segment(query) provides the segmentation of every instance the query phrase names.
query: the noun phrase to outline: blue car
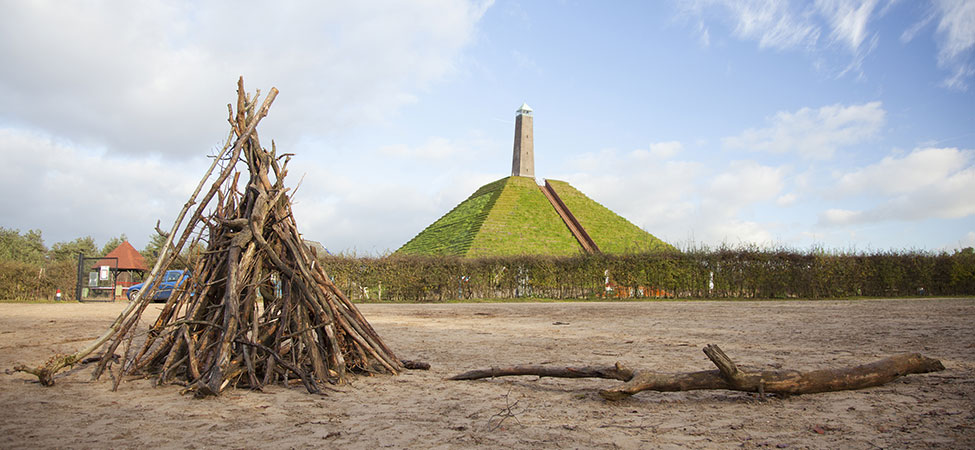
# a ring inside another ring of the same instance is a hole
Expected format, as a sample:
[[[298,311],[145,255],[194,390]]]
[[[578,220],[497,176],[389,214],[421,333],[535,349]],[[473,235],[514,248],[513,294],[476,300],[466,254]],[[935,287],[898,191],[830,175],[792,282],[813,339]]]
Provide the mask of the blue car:
[[[190,276],[190,272],[186,270],[168,270],[160,277],[162,281],[158,284],[158,288],[150,300],[157,301],[165,301],[170,297],[174,289],[180,287],[186,279]],[[129,300],[133,300],[135,296],[143,287],[144,283],[140,283],[129,287],[126,293]]]

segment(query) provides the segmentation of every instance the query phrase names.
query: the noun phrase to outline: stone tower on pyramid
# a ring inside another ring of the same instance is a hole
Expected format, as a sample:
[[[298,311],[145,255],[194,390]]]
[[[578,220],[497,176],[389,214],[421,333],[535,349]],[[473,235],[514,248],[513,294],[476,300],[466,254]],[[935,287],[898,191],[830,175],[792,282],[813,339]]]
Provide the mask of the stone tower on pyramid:
[[[596,202],[564,181],[545,180],[541,186],[535,181],[533,131],[533,111],[525,102],[516,112],[511,175],[483,186],[400,248],[394,253],[405,255],[450,255],[468,257],[482,257],[516,255],[551,255],[564,256],[585,253],[628,253],[670,251],[674,248]]]
[[[533,126],[532,110],[525,102],[517,111],[513,151],[512,171],[511,176],[518,176],[534,178]]]

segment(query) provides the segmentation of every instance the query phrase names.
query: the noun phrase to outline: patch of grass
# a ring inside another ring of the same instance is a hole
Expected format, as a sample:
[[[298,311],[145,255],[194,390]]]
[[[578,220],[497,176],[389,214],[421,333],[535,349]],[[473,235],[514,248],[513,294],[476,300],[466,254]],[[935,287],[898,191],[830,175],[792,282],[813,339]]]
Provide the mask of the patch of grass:
[[[457,256],[468,257],[490,257],[528,255],[574,256],[582,251],[580,246],[532,178],[513,176],[501,179],[483,186],[467,199],[425,229],[395,252],[400,255]],[[676,249],[589,198],[564,181],[550,180],[555,190],[604,253],[627,253],[672,251]]]
[[[638,227],[609,209],[588,197],[565,181],[553,180],[548,180],[558,195],[587,232],[603,253],[617,254],[625,253],[662,252],[676,252],[677,249]]]
[[[561,255],[573,255],[579,253],[579,246],[540,190],[532,178],[512,176],[498,180],[482,187],[467,199],[428,227],[394,253],[402,255],[448,255],[472,257],[523,255],[530,254]]]
[[[488,184],[479,189],[467,199],[429,226],[394,253],[405,255],[451,255],[458,256],[466,254],[485,219],[501,194],[507,180],[506,178]]]
[[[36,298],[34,299],[0,299],[0,303],[11,303],[34,304],[44,304],[67,303],[77,303],[73,300],[69,301],[61,300],[63,301],[57,301],[49,299]]]
[[[532,178],[514,176],[506,178],[506,182],[503,190],[473,241],[467,256],[474,257],[542,254],[562,256],[578,254],[580,247]]]

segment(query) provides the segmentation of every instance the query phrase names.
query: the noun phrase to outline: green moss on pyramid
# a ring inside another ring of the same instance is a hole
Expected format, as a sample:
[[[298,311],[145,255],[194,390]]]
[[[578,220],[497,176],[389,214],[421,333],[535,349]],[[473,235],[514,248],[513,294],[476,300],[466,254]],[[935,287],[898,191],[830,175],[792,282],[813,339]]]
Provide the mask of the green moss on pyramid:
[[[507,179],[502,179],[483,186],[467,199],[429,226],[419,234],[395,252],[399,254],[415,255],[452,255],[461,256],[466,254],[485,219],[491,211],[506,183]]]
[[[506,178],[504,188],[474,239],[466,256],[477,257],[534,254],[561,255],[574,255],[580,252],[580,246],[542,192],[533,178],[514,176]]]
[[[533,178],[513,176],[498,180],[482,187],[395,252],[406,255],[449,255],[469,257],[480,257],[537,254],[564,256],[577,254],[583,250],[538,186]],[[674,250],[671,246],[642,230],[586,196],[565,182],[551,181],[556,191],[603,252],[615,253]]]
[[[573,214],[602,252],[611,254],[628,253],[677,251],[674,247],[633,224],[604,206],[593,200],[566,182],[557,180],[547,180],[563,202]]]

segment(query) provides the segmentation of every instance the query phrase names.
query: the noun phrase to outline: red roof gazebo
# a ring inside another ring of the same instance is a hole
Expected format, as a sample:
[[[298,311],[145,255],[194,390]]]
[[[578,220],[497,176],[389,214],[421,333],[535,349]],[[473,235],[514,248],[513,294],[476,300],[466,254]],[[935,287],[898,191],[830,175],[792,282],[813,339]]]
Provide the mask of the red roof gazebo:
[[[125,241],[117,247],[95,263],[93,267],[109,266],[118,272],[116,281],[119,285],[130,286],[136,282],[132,272],[143,272],[148,271],[144,258],[128,241]],[[116,268],[115,264],[115,260],[110,258],[117,258],[118,264]]]
[[[94,266],[101,266],[105,265],[114,266],[114,262],[106,258],[118,258],[118,265],[116,268],[121,271],[122,270],[147,271],[148,270],[143,257],[128,241],[123,241],[120,245],[110,252],[102,259],[97,262]]]

